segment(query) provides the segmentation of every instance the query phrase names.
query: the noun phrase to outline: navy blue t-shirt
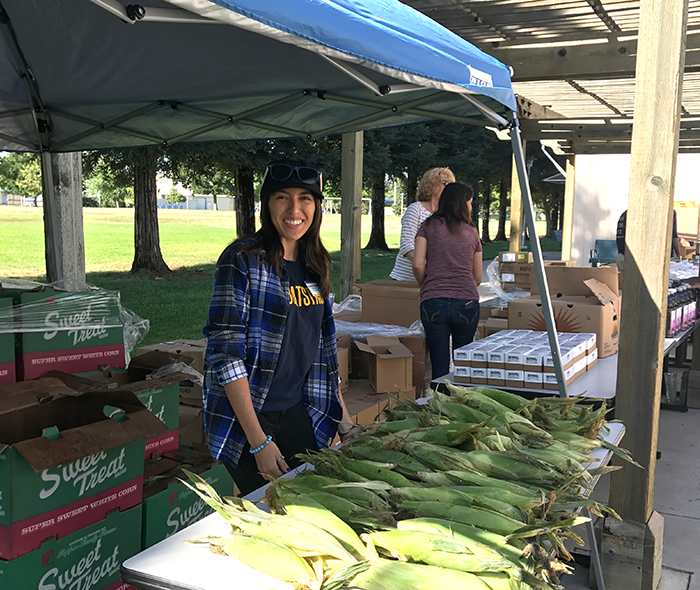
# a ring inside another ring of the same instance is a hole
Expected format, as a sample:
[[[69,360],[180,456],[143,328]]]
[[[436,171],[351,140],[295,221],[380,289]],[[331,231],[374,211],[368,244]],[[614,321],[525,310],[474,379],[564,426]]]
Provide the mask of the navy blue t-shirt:
[[[292,407],[302,401],[302,389],[319,348],[324,308],[324,302],[318,283],[312,279],[303,261],[285,261],[285,268],[289,281],[289,311],[280,352],[271,385],[261,412],[281,411]]]

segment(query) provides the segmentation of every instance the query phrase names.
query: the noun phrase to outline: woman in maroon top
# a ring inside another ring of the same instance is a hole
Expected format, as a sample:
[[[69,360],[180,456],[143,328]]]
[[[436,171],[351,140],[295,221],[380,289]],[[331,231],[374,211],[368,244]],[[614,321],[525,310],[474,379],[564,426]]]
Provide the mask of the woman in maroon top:
[[[420,295],[421,318],[426,334],[426,341],[431,359],[433,380],[449,373],[450,359],[450,335],[455,349],[465,345],[473,340],[477,327],[480,313],[478,287],[482,279],[482,248],[477,229],[471,219],[473,191],[470,187],[459,183],[450,183],[444,189],[436,212],[421,225],[416,236],[413,272],[421,288]]]

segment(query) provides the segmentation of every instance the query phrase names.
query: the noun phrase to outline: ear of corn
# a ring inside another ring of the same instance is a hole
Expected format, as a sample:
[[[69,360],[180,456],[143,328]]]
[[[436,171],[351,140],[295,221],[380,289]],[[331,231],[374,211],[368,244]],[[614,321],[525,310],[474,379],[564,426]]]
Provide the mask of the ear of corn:
[[[320,583],[313,570],[306,561],[286,546],[270,541],[262,540],[258,538],[233,534],[210,542],[221,548],[225,553],[248,566],[263,572],[281,581],[300,583],[312,588],[320,588]]]
[[[393,487],[415,487],[416,483],[409,480],[402,475],[386,467],[387,464],[383,465],[372,461],[348,459],[344,464],[347,470],[351,471],[367,479],[383,481],[390,484]]]
[[[470,573],[427,565],[422,565],[382,559],[376,561],[372,561],[369,568],[354,578],[351,586],[368,590],[434,590],[438,588],[453,588],[463,590],[490,590],[489,586],[478,577]]]
[[[470,525],[503,535],[508,535],[522,528],[523,522],[488,509],[474,507],[449,505],[438,502],[418,502],[404,501],[396,504],[401,508],[419,517],[434,517]]]

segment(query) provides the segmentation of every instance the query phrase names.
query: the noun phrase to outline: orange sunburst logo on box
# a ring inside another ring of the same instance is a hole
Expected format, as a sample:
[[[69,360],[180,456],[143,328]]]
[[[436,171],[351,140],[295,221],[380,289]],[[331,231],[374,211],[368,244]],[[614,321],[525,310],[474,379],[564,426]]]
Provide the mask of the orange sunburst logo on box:
[[[567,332],[578,333],[582,331],[581,322],[571,310],[567,308],[554,308],[554,314],[556,327],[558,332]],[[538,310],[537,313],[532,315],[527,322],[528,328],[534,331],[546,331],[546,326],[542,310]]]

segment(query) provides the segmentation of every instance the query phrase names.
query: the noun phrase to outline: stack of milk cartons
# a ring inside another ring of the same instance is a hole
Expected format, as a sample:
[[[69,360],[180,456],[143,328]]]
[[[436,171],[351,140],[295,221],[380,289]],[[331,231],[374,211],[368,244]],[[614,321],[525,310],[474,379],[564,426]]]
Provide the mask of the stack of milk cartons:
[[[506,330],[454,350],[454,382],[510,388],[545,389],[558,389],[557,381],[547,333],[527,330]],[[597,362],[596,333],[559,333],[558,337],[565,380],[568,385],[580,376]]]

